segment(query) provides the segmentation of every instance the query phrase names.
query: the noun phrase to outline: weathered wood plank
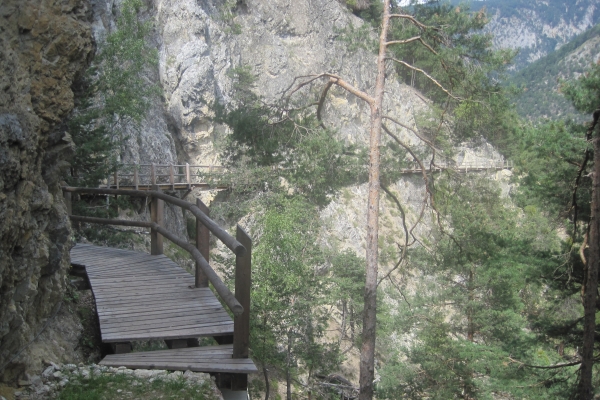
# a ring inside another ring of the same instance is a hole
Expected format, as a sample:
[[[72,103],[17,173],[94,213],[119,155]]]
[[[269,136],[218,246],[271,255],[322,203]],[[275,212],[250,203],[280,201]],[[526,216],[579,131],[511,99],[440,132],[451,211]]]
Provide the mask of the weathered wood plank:
[[[195,315],[203,313],[209,313],[215,310],[223,311],[221,309],[215,306],[209,307],[186,307],[176,308],[170,305],[168,307],[161,309],[152,308],[123,310],[119,309],[118,311],[104,310],[100,313],[99,311],[99,317],[108,320],[115,318],[122,318],[142,316],[146,315],[158,318],[164,315],[172,315],[176,316],[185,315]]]
[[[211,326],[232,326],[231,318],[225,317],[205,319],[195,319],[179,320],[171,323],[169,320],[158,321],[154,321],[155,323],[136,325],[138,324],[125,323],[107,326],[107,324],[101,325],[101,332],[108,334],[121,334],[137,332],[142,333],[146,333],[169,330],[169,331],[193,329],[200,325],[205,328]]]
[[[211,311],[206,311],[200,314],[184,313],[180,313],[169,315],[164,315],[158,319],[155,314],[141,314],[137,316],[127,316],[116,318],[117,317],[104,318],[103,326],[106,327],[120,326],[124,324],[129,324],[132,326],[140,326],[148,324],[158,327],[163,324],[181,322],[186,323],[205,322],[203,321],[219,320],[226,321],[231,319],[228,315],[220,310],[215,310]]]
[[[166,331],[134,333],[108,334],[102,334],[102,341],[106,343],[128,341],[150,340],[159,339],[165,340],[174,339],[184,339],[210,336],[231,335],[233,332],[233,325],[227,326],[217,325],[219,326],[199,327],[194,329],[166,330]]]
[[[195,278],[164,255],[152,256],[131,251],[78,244],[72,251],[72,262],[85,266],[93,290],[101,328],[102,340],[107,343],[115,343],[139,340],[160,339],[169,340],[228,335],[233,334],[233,321],[209,288],[195,288]],[[231,351],[219,355],[228,363],[231,359]]]
[[[102,297],[95,293],[95,297],[97,304],[104,301],[113,303],[119,301],[128,302],[135,301],[140,302],[153,301],[157,303],[164,300],[189,299],[187,300],[195,299],[200,301],[204,298],[210,299],[210,296],[193,293],[158,293],[154,294],[151,293],[147,294],[142,294],[129,296],[124,294],[117,295],[103,294]]]
[[[210,315],[222,315],[223,311],[214,307],[213,309],[205,309],[197,313],[192,310],[187,309],[183,310],[179,309],[170,312],[168,310],[158,311],[149,311],[137,314],[117,315],[110,315],[104,314],[100,320],[101,322],[104,321],[109,324],[116,323],[120,323],[128,321],[135,322],[147,320],[155,321],[157,319],[167,318],[172,319],[181,317],[190,318],[194,318],[194,316],[203,315],[203,316]]]

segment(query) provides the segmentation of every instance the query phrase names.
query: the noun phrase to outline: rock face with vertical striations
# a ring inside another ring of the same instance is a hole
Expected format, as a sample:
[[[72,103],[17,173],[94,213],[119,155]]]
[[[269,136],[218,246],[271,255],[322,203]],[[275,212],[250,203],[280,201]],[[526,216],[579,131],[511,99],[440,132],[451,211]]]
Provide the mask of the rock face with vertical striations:
[[[34,367],[29,345],[59,306],[64,292],[65,274],[69,264],[70,233],[68,220],[59,184],[66,163],[64,159],[72,149],[72,142],[61,127],[61,123],[73,107],[73,83],[88,64],[93,53],[90,24],[91,13],[86,0],[3,0],[0,4],[0,376],[3,381],[15,381],[28,368]]]

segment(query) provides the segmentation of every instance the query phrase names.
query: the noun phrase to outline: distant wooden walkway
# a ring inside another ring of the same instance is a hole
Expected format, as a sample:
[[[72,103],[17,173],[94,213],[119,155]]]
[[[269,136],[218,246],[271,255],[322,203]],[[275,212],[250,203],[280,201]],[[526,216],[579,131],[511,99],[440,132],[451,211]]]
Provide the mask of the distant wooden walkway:
[[[112,189],[150,190],[154,187],[164,190],[171,190],[214,189],[221,190],[229,188],[231,183],[226,180],[220,182],[218,177],[224,175],[227,171],[225,167],[212,165],[166,164],[121,164],[111,177],[108,177],[101,187]],[[427,162],[422,166],[416,162],[411,168],[405,168],[400,171],[404,175],[440,172],[446,170],[450,170],[462,173],[485,171],[509,170],[513,168],[513,162],[502,160],[481,160],[458,163],[440,161],[432,165]],[[270,168],[274,171],[280,170],[276,167]]]

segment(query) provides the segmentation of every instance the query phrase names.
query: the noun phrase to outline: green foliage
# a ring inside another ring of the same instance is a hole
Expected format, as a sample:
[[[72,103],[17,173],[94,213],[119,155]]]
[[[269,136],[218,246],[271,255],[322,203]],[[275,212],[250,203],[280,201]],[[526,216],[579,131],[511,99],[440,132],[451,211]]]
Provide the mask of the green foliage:
[[[287,110],[281,106],[268,106],[250,90],[254,81],[250,69],[243,67],[231,69],[230,74],[234,79],[237,106],[230,110],[215,103],[215,122],[226,124],[231,130],[231,134],[226,136],[222,154],[229,169],[232,182],[239,181],[241,176],[247,182],[268,182],[260,187],[265,191],[265,186],[271,191],[292,189],[295,193],[303,196],[311,202],[320,206],[328,204],[330,196],[342,187],[364,180],[366,176],[365,151],[336,139],[332,133],[321,128],[313,116],[305,110]],[[286,179],[286,185],[281,186],[279,177]]]
[[[549,122],[537,127],[525,125],[514,134],[511,146],[511,151],[515,165],[515,172],[519,177],[520,186],[515,194],[515,198],[522,207],[534,205],[548,211],[550,215],[560,219],[569,216],[573,216],[571,207],[572,197],[580,164],[588,144],[585,139],[585,133],[581,126],[571,122]],[[590,180],[583,178],[579,192],[581,200],[578,218],[585,220],[589,216]]]
[[[566,97],[572,101],[576,109],[584,113],[589,114],[600,108],[600,64],[595,64],[581,77],[576,81],[565,85],[563,89]]]
[[[336,344],[327,342],[325,338],[328,317],[325,307],[328,292],[323,277],[317,273],[324,262],[323,254],[316,241],[319,228],[319,221],[316,207],[298,197],[289,199],[273,195],[266,203],[258,224],[263,230],[253,254],[254,265],[252,286],[251,346],[253,359],[261,364],[264,368],[275,369],[296,379],[306,373],[306,386],[311,387],[316,374],[327,374],[340,363],[340,358]]]
[[[582,116],[577,114],[569,99],[561,94],[561,81],[570,80],[579,74],[584,73],[590,62],[593,55],[597,53],[598,47],[591,47],[586,53],[590,53],[589,59],[572,57],[572,55],[585,46],[593,46],[594,39],[600,35],[600,25],[598,25],[579,35],[559,49],[536,61],[518,72],[507,81],[522,90],[515,98],[519,115],[535,120],[542,117],[554,119],[569,117],[576,117],[580,120]]]
[[[119,400],[132,399],[174,399],[207,400],[216,399],[207,382],[201,385],[187,382],[181,377],[177,379],[163,379],[159,377],[151,381],[141,379],[125,374],[103,374],[98,371],[92,370],[88,378],[81,375],[73,374],[69,376],[69,383],[60,391],[57,400],[102,400],[115,399]]]
[[[438,181],[436,195],[439,210],[446,216],[445,234],[437,234],[431,250],[416,249],[411,252],[411,264],[425,278],[397,314],[396,320],[400,330],[413,337],[381,370],[382,379],[378,387],[378,397],[393,399],[395,393],[404,393],[407,398],[494,398],[499,394],[521,398],[546,398],[551,393],[564,393],[565,387],[560,381],[541,388],[534,383],[549,378],[551,373],[523,373],[520,362],[541,363],[536,351],[541,348],[546,357],[543,364],[558,362],[561,357],[551,351],[551,346],[527,330],[526,310],[536,307],[535,301],[523,293],[539,293],[542,287],[536,277],[542,266],[552,262],[553,256],[559,249],[559,242],[551,228],[544,226],[537,213],[531,210],[523,215],[509,205],[487,178],[463,180],[457,176]],[[568,376],[571,371],[560,371],[561,377]],[[399,362],[401,353],[407,358],[407,362]]]
[[[115,169],[121,142],[125,139],[122,134],[124,124],[139,124],[149,108],[152,101],[161,93],[157,85],[148,83],[144,76],[152,68],[156,67],[158,60],[157,51],[149,45],[147,40],[152,28],[150,22],[142,22],[138,15],[143,6],[142,0],[126,0],[121,7],[115,31],[109,34],[101,44],[92,65],[84,77],[83,93],[74,116],[69,122],[69,131],[76,146],[75,155],[72,161],[72,177],[68,178],[70,183],[82,186],[96,186],[100,180],[105,178]]]
[[[348,337],[352,343],[359,339],[358,334],[362,326],[363,310],[364,306],[363,302],[365,275],[365,260],[356,256],[352,251],[347,251],[339,253],[334,253],[331,258],[331,292],[329,302],[336,305],[342,315],[342,321],[340,341]]]
[[[402,81],[415,87],[433,101],[441,109],[435,114],[433,124],[428,133],[430,138],[435,141],[442,134],[440,120],[451,120],[453,137],[457,140],[462,141],[472,138],[483,137],[492,142],[500,142],[507,137],[512,127],[512,111],[506,95],[508,90],[499,83],[516,52],[510,50],[493,50],[491,35],[484,33],[483,29],[490,20],[484,11],[471,12],[468,5],[462,3],[457,7],[445,2],[432,1],[426,4],[413,4],[412,13],[416,19],[429,27],[422,31],[414,25],[403,20],[395,20],[392,25],[390,35],[395,40],[405,40],[419,36],[428,44],[428,48],[418,41],[390,46],[390,51],[394,58],[405,62],[435,78],[439,85],[435,83],[424,74],[399,63],[395,63],[396,70]],[[457,101],[449,97],[442,87],[462,100]]]

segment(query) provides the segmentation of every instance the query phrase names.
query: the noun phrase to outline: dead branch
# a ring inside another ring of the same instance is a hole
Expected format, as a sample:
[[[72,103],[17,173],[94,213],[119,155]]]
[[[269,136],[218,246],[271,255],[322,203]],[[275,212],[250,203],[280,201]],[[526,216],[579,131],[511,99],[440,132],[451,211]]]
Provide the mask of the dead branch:
[[[396,44],[405,44],[417,41],[421,42],[422,45],[426,47],[429,51],[435,55],[439,55],[438,54],[433,48],[433,47],[423,40],[421,36],[416,36],[418,37],[415,37],[403,40],[398,40],[390,41],[385,43],[386,46]]]
[[[389,17],[391,19],[404,19],[409,21],[422,30],[432,29],[433,30],[438,31],[439,29],[434,27],[428,26],[422,23],[415,18],[411,15],[405,14],[390,14]]]
[[[581,361],[577,361],[568,363],[559,364],[548,366],[540,366],[528,364],[522,362],[511,357],[508,357],[509,360],[522,366],[530,368],[541,369],[554,369],[561,368],[578,365],[581,364]],[[600,360],[600,358],[597,358],[593,360],[596,361]]]
[[[464,100],[459,97],[455,96],[449,91],[440,83],[434,78],[425,71],[419,68],[413,66],[401,60],[392,57],[388,57],[387,59],[402,65],[410,69],[421,73],[437,86],[445,93],[450,97],[458,101]]]
[[[383,114],[382,118],[390,121],[394,123],[399,126],[411,131],[413,133],[422,141],[428,145],[432,150],[436,151],[436,149],[433,143],[429,140],[421,135],[416,129],[412,128],[393,118],[389,116]]]
[[[332,86],[334,82],[328,81],[322,92],[318,102],[317,111],[317,119],[319,122],[322,128],[325,129],[325,127],[322,121],[322,117],[321,113],[323,108],[327,93]]]
[[[385,43],[385,47],[386,46],[397,44],[407,44],[416,41],[422,40],[420,36],[416,36],[408,39],[403,40],[399,40],[389,41]]]
[[[370,105],[374,103],[375,99],[370,96],[366,93],[358,89],[338,76],[333,74],[325,73],[315,75],[307,75],[294,78],[292,83],[284,92],[284,98],[290,98],[295,93],[304,87],[317,80],[323,78],[329,78],[329,82],[338,86],[344,89],[350,93],[370,104]],[[309,79],[300,83],[295,86],[294,85],[297,81],[308,77]]]

